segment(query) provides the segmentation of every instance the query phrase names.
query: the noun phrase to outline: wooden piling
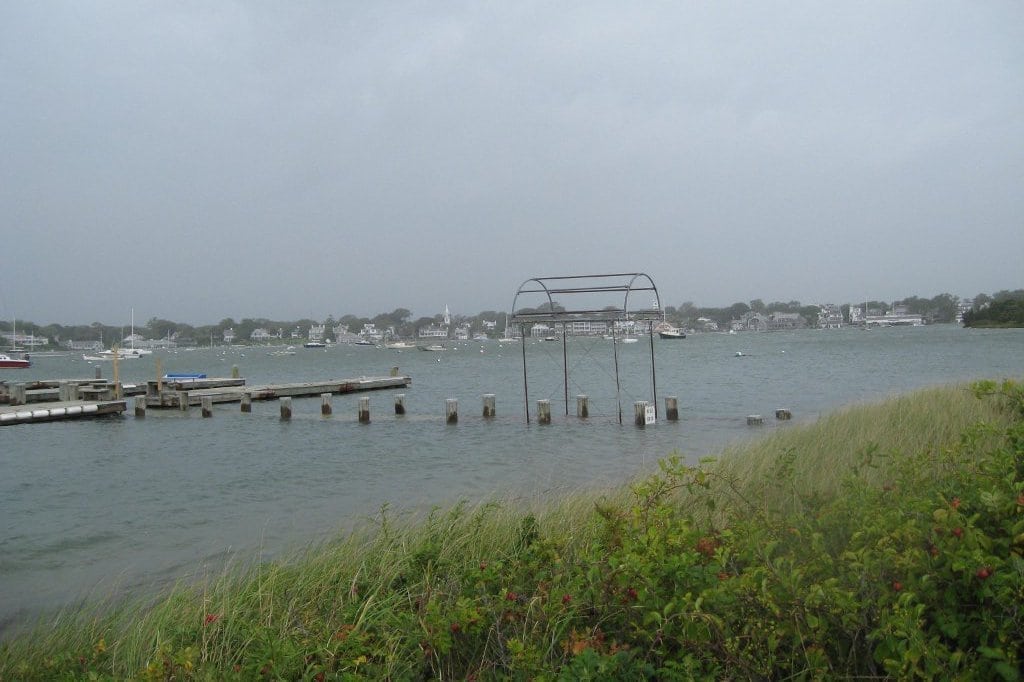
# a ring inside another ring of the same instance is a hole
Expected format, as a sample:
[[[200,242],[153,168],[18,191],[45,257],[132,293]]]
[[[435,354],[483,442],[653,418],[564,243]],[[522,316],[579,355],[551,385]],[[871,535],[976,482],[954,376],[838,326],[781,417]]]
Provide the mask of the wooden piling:
[[[178,391],[177,395],[178,397],[178,404],[180,412],[188,412],[189,408],[189,395],[188,391]]]
[[[391,377],[395,377],[399,376],[399,367],[397,366],[393,366],[390,371],[390,375]]]
[[[360,397],[358,403],[358,422],[366,424],[370,423],[370,401],[369,397]]]
[[[405,394],[395,394],[394,410],[396,415],[400,416],[406,414],[406,409],[404,404]]]
[[[482,398],[483,405],[482,412],[483,418],[494,418],[496,415],[496,398],[495,394],[484,394]]]
[[[642,428],[646,426],[646,410],[648,405],[648,401],[635,401],[634,406],[634,421],[635,425]]]
[[[292,415],[292,401],[291,397],[283,397],[279,399],[280,405],[280,419],[283,421],[287,421],[291,419]]]
[[[578,418],[585,419],[589,417],[589,395],[581,394],[576,396],[577,406],[576,413]]]
[[[551,409],[550,400],[546,399],[537,400],[538,420],[538,424],[551,424]]]
[[[213,416],[213,404],[211,396],[201,396],[201,407],[202,417],[209,418]]]
[[[677,396],[667,396],[665,399],[666,420],[671,421],[677,421],[679,417]]]
[[[775,415],[777,420],[790,420],[792,417],[791,411],[789,409],[781,408],[775,411]]]
[[[446,424],[454,424],[458,422],[458,403],[457,399],[446,399],[445,402]]]
[[[100,380],[102,378],[102,374],[101,367],[97,365],[95,368],[94,377],[96,380]]]
[[[763,416],[754,414],[756,415],[751,415],[747,416],[746,420],[748,425],[761,425],[764,423]]]
[[[134,398],[134,416],[137,418],[144,418],[146,415],[146,396],[138,396]]]
[[[19,382],[12,385],[9,400],[12,406],[27,404],[27,393],[26,384]]]
[[[237,365],[233,365],[232,368],[231,373],[231,377],[236,379],[241,377],[240,376],[239,369]]]
[[[330,416],[332,413],[331,397],[332,393],[321,393],[321,412],[322,416]]]
[[[240,406],[240,411],[243,413],[252,413],[252,401],[250,393],[243,393],[241,397]]]

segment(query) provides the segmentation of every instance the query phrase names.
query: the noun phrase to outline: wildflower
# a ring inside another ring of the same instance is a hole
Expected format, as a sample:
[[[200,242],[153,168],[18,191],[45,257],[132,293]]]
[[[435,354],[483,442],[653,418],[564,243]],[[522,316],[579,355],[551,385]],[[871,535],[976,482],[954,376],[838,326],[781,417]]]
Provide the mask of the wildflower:
[[[204,619],[204,626],[209,625],[215,622],[221,618],[220,614],[207,614]]]
[[[572,596],[569,594],[564,594],[562,598],[562,604],[564,605],[568,605],[572,600]]]
[[[518,600],[518,594],[515,592],[509,591],[506,595],[506,600],[509,601],[513,602]]]
[[[950,505],[954,509],[958,509],[961,505],[961,501],[959,497],[954,497],[951,501]]]

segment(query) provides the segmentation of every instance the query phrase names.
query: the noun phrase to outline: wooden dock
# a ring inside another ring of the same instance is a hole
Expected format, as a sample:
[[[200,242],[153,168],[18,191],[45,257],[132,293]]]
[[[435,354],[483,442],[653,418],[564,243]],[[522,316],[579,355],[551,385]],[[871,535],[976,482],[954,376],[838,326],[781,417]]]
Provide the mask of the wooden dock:
[[[275,400],[284,397],[315,397],[326,393],[344,394],[409,387],[412,381],[410,377],[404,376],[390,377],[363,377],[330,381],[272,384],[247,387],[243,379],[207,379],[164,381],[160,382],[150,381],[145,400],[147,408],[162,409],[181,408],[183,399],[189,406],[201,404],[203,398],[209,398],[212,403],[239,402],[247,395],[251,401]]]
[[[63,401],[46,403],[45,407],[9,406],[0,406],[0,426],[28,423],[84,418],[123,413],[126,409],[126,402],[122,400],[90,401],[85,400]]]

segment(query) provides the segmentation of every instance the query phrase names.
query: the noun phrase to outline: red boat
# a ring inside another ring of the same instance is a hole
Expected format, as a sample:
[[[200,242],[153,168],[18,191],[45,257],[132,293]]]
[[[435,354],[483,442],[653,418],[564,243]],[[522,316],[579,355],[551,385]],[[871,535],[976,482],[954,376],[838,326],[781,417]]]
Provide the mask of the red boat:
[[[27,368],[31,366],[31,363],[27,355],[20,359],[10,357],[5,354],[0,354],[0,368]]]

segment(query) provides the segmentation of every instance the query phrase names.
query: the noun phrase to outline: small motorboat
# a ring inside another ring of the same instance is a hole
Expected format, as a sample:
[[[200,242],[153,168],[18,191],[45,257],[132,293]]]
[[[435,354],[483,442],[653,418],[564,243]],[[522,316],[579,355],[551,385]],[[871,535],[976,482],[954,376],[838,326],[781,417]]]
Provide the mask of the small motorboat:
[[[27,354],[20,358],[13,358],[5,354],[0,354],[0,368],[27,368],[31,366],[31,362]]]

